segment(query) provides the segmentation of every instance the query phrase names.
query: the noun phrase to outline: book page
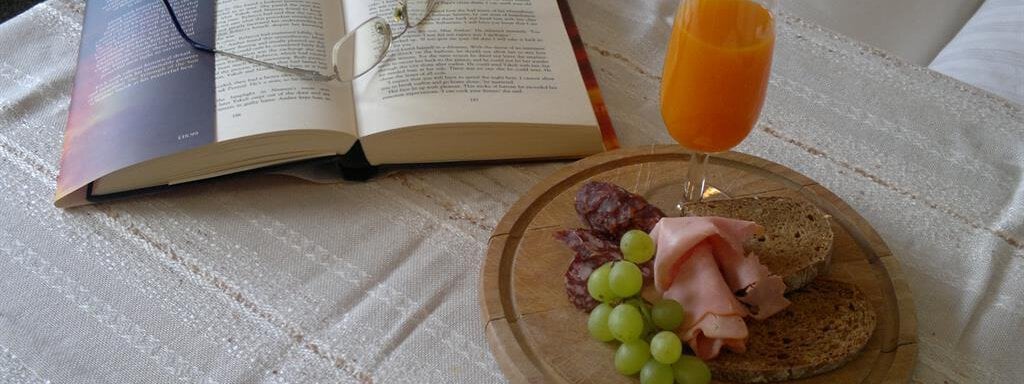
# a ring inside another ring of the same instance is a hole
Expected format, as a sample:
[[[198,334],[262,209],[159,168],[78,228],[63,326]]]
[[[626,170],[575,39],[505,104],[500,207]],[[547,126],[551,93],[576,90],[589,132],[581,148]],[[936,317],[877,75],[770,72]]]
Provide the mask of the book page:
[[[393,42],[387,57],[375,70],[356,80],[353,84],[360,137],[403,127],[444,124],[475,123],[498,123],[564,125],[593,125],[597,124],[556,0],[465,0],[461,1],[441,1],[432,15],[420,27],[410,30]],[[350,0],[345,3],[346,24],[355,26],[372,16],[390,17],[397,2],[393,0]],[[395,35],[401,31],[401,23],[392,23]]]
[[[356,137],[355,118],[350,85],[337,82],[317,82],[255,64],[245,62],[222,55],[216,55],[216,77],[217,141],[270,132],[304,129],[337,130]],[[339,0],[300,0],[278,1],[254,0],[217,0],[216,49],[271,63],[295,68],[315,70],[325,74],[331,73],[333,67],[330,55],[333,45],[344,33]]]

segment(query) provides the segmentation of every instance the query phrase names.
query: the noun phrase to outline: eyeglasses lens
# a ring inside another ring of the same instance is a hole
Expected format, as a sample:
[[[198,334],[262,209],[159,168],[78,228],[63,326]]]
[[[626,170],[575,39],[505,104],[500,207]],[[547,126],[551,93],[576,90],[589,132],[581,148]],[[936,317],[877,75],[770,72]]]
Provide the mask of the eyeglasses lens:
[[[340,80],[349,81],[367,72],[383,59],[392,41],[392,29],[384,19],[378,17],[369,20],[347,34],[336,44],[333,51],[335,68]]]

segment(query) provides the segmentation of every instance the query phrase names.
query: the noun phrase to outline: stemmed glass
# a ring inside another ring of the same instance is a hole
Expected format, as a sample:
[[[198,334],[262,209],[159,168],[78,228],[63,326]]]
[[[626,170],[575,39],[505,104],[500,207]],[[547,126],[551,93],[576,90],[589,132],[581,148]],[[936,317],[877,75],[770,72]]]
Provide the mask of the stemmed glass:
[[[738,145],[749,133],[756,123],[765,97],[769,77],[775,38],[774,13],[777,0],[682,0],[677,11],[665,61],[661,93],[663,119],[670,134],[680,145],[695,152],[691,155],[684,191],[684,197],[678,208],[682,211],[682,203],[702,200],[707,186],[705,166],[711,153],[726,151]]]

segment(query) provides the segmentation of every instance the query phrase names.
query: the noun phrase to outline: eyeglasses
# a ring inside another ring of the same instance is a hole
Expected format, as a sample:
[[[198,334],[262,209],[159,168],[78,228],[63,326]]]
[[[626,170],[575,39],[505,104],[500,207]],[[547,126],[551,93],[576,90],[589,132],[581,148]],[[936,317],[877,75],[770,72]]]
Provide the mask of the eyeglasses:
[[[169,1],[162,0],[179,35],[196,50],[222,55],[242,61],[274,69],[283,72],[299,76],[309,80],[325,82],[336,80],[344,82],[351,81],[368,72],[383,60],[393,41],[405,34],[411,28],[419,27],[430,16],[437,4],[438,0],[399,0],[393,15],[395,20],[402,23],[402,30],[394,34],[389,23],[383,17],[373,17],[365,21],[340,38],[334,45],[332,52],[333,74],[325,74],[318,71],[291,67],[268,62],[221,50],[213,46],[198,42],[185,33]]]

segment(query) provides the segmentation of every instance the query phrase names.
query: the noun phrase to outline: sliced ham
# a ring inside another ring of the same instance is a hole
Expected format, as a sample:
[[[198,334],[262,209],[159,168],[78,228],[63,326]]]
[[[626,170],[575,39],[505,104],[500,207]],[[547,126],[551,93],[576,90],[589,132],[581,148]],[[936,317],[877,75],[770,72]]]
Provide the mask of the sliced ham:
[[[724,317],[720,317],[714,314],[708,314],[690,333],[688,344],[698,357],[704,360],[709,360],[717,357],[722,347],[729,349],[737,353],[742,353],[746,351],[745,343],[747,336],[747,329],[743,319],[735,316]],[[730,329],[733,328],[742,328],[743,337],[737,338],[716,336],[704,332],[704,330],[711,329]]]
[[[721,348],[725,346],[738,352],[742,351],[744,346],[743,341],[748,337],[748,331],[743,319],[748,313],[745,307],[737,301],[722,275],[712,253],[712,247],[706,243],[700,243],[689,251],[689,255],[679,269],[668,289],[662,292],[662,297],[674,299],[684,307],[684,322],[679,330],[681,339],[687,342],[700,358],[707,359],[717,356]],[[656,274],[658,273],[656,256]]]
[[[678,301],[684,309],[684,322],[677,331],[681,336],[701,358],[707,360],[717,356],[722,347],[738,352],[744,352],[747,330],[743,318],[747,316],[763,319],[785,308],[790,303],[783,296],[785,286],[781,278],[773,275],[762,265],[755,254],[744,255],[742,243],[764,229],[752,222],[716,217],[662,218],[651,232],[657,246],[657,252],[654,262],[654,274],[655,286],[662,296]]]

